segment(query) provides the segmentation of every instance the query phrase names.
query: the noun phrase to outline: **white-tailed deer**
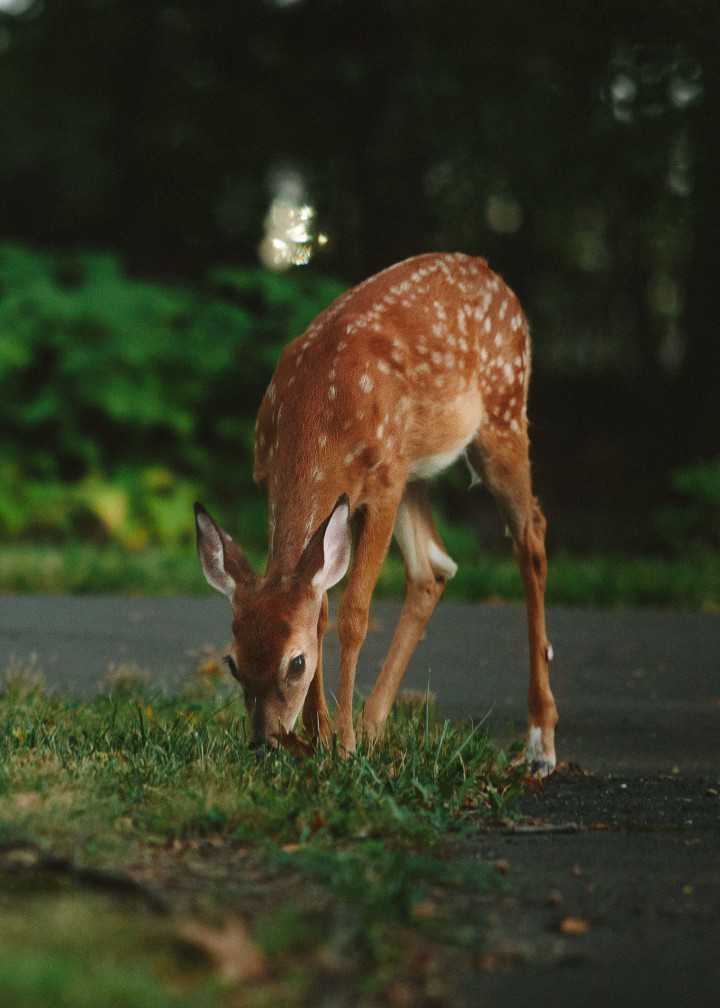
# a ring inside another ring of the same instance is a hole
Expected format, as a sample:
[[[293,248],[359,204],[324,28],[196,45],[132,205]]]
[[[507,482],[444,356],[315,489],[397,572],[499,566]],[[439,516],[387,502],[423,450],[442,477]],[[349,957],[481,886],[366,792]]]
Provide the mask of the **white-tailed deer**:
[[[433,524],[423,482],[453,463],[464,452],[473,475],[482,478],[494,495],[513,538],[525,587],[530,651],[528,762],[536,772],[547,776],[555,766],[554,731],[558,715],[548,679],[552,649],[546,637],[544,603],[546,577],[545,520],[531,489],[526,407],[530,365],[528,326],[516,296],[482,259],[459,254],[425,254],[394,265],[339,297],[284,351],[260,407],[256,427],[254,480],[267,485],[269,512],[269,552],[265,575],[256,577],[237,546],[199,504],[196,508],[198,550],[207,581],[229,598],[233,609],[233,673],[242,685],[252,722],[254,743],[277,744],[277,737],[291,731],[300,712],[310,733],[327,741],[331,728],[323,689],[322,644],[328,617],[327,590],[342,578],[350,565],[351,527],[354,532],[353,566],[339,607],[340,681],[335,726],[342,747],[355,750],[352,704],[358,656],[366,634],[372,593],[394,531],[406,568],[406,600],[385,662],[363,709],[360,728],[365,736],[374,740],[382,731],[410,657],[447,582],[457,570]]]

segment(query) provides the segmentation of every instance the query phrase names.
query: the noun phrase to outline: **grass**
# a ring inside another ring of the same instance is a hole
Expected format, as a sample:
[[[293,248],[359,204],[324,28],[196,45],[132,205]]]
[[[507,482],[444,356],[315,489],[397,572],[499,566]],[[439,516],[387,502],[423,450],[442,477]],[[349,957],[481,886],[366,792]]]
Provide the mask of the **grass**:
[[[476,727],[434,721],[429,698],[413,697],[400,704],[383,745],[343,760],[333,748],[299,759],[281,749],[258,760],[246,745],[247,725],[236,695],[206,675],[182,698],[151,692],[131,680],[87,703],[48,693],[17,669],[8,675],[0,697],[0,900],[4,923],[0,939],[0,980],[4,1006],[111,1004],[132,1007],[232,1004],[239,989],[245,1005],[313,1004],[330,983],[353,991],[349,1004],[381,1004],[400,981],[421,1000],[427,993],[416,967],[419,955],[454,977],[452,964],[481,945],[484,926],[478,899],[499,878],[493,868],[462,856],[462,840],[483,825],[511,815],[522,786],[521,771]]]
[[[0,592],[41,593],[179,595],[205,594],[207,590],[192,544],[183,549],[152,548],[138,553],[111,545],[105,547],[74,543],[59,546],[3,545],[0,549]],[[720,556],[710,550],[681,560],[662,557],[628,557],[612,554],[585,558],[563,553],[550,557],[549,604],[613,606],[653,605],[713,609],[720,607]],[[445,597],[468,600],[519,600],[523,598],[522,581],[510,551],[505,555],[482,554],[464,539],[456,543],[449,541],[450,551],[459,562],[459,572],[450,583]],[[378,586],[378,594],[395,595],[402,593],[403,573],[399,559],[392,554],[386,562]],[[257,570],[261,568],[261,557],[253,556]]]

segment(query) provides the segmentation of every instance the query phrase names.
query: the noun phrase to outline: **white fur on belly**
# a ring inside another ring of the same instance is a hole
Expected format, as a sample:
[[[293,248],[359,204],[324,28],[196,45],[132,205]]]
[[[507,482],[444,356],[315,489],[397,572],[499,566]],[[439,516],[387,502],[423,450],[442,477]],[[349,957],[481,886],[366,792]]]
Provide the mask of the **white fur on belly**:
[[[435,454],[416,460],[410,472],[410,479],[427,479],[431,478],[444,470],[454,463],[466,447],[470,439],[464,442],[448,451]]]

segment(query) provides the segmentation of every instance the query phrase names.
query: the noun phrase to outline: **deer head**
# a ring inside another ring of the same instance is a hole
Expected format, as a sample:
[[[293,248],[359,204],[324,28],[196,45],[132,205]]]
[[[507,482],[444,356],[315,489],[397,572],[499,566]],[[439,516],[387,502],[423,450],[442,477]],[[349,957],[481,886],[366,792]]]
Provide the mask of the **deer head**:
[[[277,746],[279,736],[292,731],[318,667],[318,621],[324,593],[343,577],[349,565],[351,545],[349,503],[346,495],[342,495],[329,515],[308,541],[292,573],[259,578],[253,571],[240,548],[199,503],[195,505],[197,544],[202,569],[209,584],[228,598],[232,607],[232,652],[226,659],[232,673],[241,685],[252,726],[251,747],[263,745]]]

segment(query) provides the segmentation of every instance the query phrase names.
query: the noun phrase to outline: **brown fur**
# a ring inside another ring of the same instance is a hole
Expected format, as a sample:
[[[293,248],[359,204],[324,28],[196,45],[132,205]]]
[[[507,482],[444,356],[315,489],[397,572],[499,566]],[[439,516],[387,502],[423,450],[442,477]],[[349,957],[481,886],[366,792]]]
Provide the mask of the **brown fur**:
[[[352,705],[357,658],[366,634],[371,596],[396,524],[407,572],[405,604],[386,660],[365,706],[361,728],[372,739],[381,732],[411,654],[455,566],[444,551],[419,479],[443,468],[464,449],[497,500],[513,537],[526,590],[530,647],[530,754],[545,774],[555,765],[554,732],[557,715],[550,687],[544,612],[546,565],[544,546],[545,520],[531,489],[526,410],[530,363],[529,330],[516,296],[483,260],[460,255],[427,254],[396,265],[344,294],[284,351],[257,415],[254,478],[268,487],[270,549],[265,577],[249,588],[245,579],[236,591],[234,633],[239,660],[249,663],[272,683],[280,651],[301,623],[317,642],[317,666],[305,698],[303,718],[307,728],[327,738],[329,722],[322,684],[322,640],[327,624],[327,598],[311,596],[310,581],[322,563],[322,534],[340,494],[347,494],[356,526],[354,559],[338,615],[341,661],[336,730],[345,749],[355,747]]]

